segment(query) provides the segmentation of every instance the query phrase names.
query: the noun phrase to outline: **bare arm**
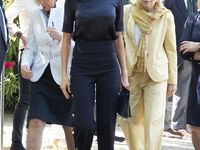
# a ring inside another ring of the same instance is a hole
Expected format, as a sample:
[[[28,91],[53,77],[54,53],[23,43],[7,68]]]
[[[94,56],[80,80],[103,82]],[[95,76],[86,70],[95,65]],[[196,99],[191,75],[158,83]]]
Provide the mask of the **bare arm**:
[[[62,66],[61,79],[61,83],[60,87],[63,93],[68,100],[70,97],[68,93],[69,92],[70,93],[71,93],[70,84],[69,80],[67,76],[67,71],[68,59],[70,51],[71,43],[71,33],[65,33],[64,31],[63,35],[63,39],[61,51],[61,60]],[[66,88],[68,91],[67,93]]]
[[[126,64],[125,52],[124,48],[124,44],[122,36],[122,32],[117,32],[117,33],[119,36],[119,38],[114,41],[115,50],[117,55],[118,60],[120,65],[121,71],[121,82],[122,86],[127,87],[129,86],[128,79]]]

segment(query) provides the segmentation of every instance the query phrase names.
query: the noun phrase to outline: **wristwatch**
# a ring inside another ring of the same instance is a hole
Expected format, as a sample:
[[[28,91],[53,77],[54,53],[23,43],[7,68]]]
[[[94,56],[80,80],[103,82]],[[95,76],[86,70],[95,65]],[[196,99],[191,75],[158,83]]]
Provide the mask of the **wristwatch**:
[[[21,37],[23,34],[24,33],[18,32],[16,36],[19,38],[21,38]]]
[[[196,46],[198,47],[198,51],[200,51],[200,43]]]

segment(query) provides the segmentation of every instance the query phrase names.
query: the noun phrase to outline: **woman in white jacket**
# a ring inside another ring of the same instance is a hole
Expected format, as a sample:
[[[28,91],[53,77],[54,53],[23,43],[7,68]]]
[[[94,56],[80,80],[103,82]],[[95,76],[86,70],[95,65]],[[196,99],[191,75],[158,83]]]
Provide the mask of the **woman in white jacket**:
[[[63,126],[66,137],[67,144],[69,150],[74,150],[74,144],[72,132],[72,115],[71,111],[72,105],[72,100],[67,100],[61,91],[59,86],[61,82],[61,54],[62,32],[61,33],[63,22],[63,7],[59,7],[56,4],[56,0],[39,0],[39,2],[43,8],[40,7],[33,11],[30,20],[28,37],[27,38],[27,45],[24,51],[22,56],[21,73],[24,79],[31,79],[31,88],[30,107],[29,116],[30,122],[28,134],[27,145],[27,150],[39,150],[41,147],[42,137],[42,133],[46,123],[54,124],[58,124]]]

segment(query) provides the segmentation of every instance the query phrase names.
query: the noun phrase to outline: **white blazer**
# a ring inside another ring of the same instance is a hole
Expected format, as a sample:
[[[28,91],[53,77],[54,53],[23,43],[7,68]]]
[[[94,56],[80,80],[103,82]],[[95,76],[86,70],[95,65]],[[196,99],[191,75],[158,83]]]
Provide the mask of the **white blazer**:
[[[61,50],[62,42],[58,42],[58,41],[51,38],[46,31],[46,24],[42,15],[43,8],[40,6],[33,11],[30,19],[29,30],[27,38],[27,44],[24,51],[23,52],[21,66],[27,65],[30,66],[33,73],[33,77],[30,79],[33,83],[34,82],[38,81],[44,72],[49,62],[50,64],[51,71],[53,78],[58,85],[60,85],[61,81]],[[47,27],[52,26],[52,22],[54,23],[54,27],[55,27],[60,31],[62,32],[63,21],[64,15],[64,11],[63,7],[55,7],[57,8],[52,8],[51,11],[49,18]],[[74,46],[74,42],[72,41],[68,65],[68,72],[69,72],[71,65],[71,61],[73,48]]]

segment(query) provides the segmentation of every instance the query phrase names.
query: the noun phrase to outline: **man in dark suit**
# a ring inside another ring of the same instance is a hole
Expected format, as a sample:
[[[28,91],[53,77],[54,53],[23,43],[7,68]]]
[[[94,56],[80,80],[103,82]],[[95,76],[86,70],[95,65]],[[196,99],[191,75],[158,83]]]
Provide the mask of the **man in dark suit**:
[[[0,75],[1,73],[5,57],[6,52],[8,48],[9,42],[8,30],[7,25],[7,21],[5,15],[4,7],[3,2],[4,1],[0,0]]]
[[[177,90],[174,96],[173,97],[173,104],[174,108],[172,114],[172,124],[173,128],[172,130],[167,119],[167,114],[166,112],[165,121],[165,131],[163,135],[163,136],[172,137],[178,137],[175,135],[179,135],[184,138],[190,138],[191,136],[185,129],[185,114],[187,103],[189,87],[190,80],[191,74],[191,64],[192,63],[187,60],[183,60],[183,59],[180,55],[179,49],[180,45],[180,39],[182,35],[184,24],[188,16],[192,13],[196,12],[197,10],[197,5],[196,7],[197,0],[163,0],[164,6],[172,11],[172,12],[174,16],[176,29],[176,35],[178,62],[178,79]]]

